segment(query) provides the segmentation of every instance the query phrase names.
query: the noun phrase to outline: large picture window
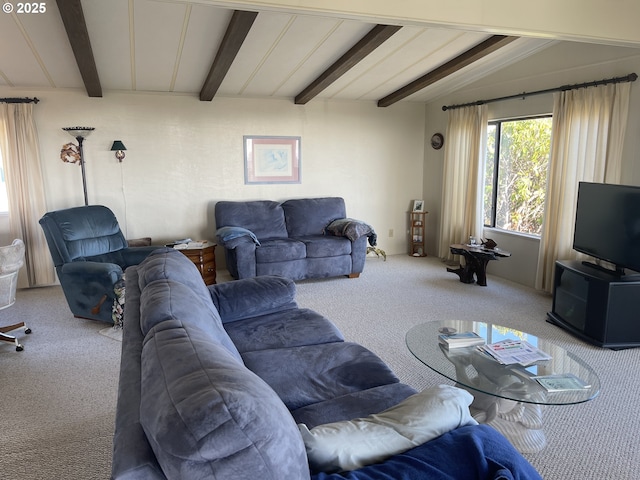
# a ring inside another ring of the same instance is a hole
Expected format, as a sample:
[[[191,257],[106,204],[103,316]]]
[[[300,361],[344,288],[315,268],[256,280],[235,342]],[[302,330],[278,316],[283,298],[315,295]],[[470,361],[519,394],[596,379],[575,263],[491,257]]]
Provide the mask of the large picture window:
[[[540,235],[544,217],[544,208],[547,174],[551,141],[552,116],[537,117],[488,122],[487,145],[483,197],[485,226],[493,227],[511,231],[536,235]]]

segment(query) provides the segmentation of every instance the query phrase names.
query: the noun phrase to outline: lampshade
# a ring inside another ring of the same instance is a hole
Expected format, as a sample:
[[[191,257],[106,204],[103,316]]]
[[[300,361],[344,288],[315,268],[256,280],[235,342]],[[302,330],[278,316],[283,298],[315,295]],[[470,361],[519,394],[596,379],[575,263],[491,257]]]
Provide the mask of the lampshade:
[[[69,127],[61,128],[65,131],[71,135],[75,138],[80,137],[85,138],[96,128],[92,127],[83,127],[77,126],[75,127]]]
[[[127,149],[126,148],[122,142],[123,141],[117,140],[115,140],[111,148],[111,151],[124,151]]]

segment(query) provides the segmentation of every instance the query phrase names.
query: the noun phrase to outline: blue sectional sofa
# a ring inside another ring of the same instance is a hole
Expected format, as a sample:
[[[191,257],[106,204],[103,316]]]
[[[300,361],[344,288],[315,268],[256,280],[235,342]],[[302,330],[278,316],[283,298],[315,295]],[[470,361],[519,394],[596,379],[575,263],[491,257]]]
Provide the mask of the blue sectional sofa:
[[[285,480],[390,479],[541,479],[531,465],[493,428],[478,424],[469,416],[470,393],[445,385],[419,392],[399,380],[380,358],[360,345],[346,341],[332,322],[311,310],[298,307],[295,300],[295,283],[282,277],[264,276],[206,287],[194,265],[180,252],[161,248],[126,272],[126,303],[112,465],[112,479],[272,479]],[[383,428],[390,441],[380,441],[376,430]],[[419,430],[404,433],[420,424]]]
[[[255,201],[220,201],[215,206],[216,233],[218,245],[224,246],[227,268],[234,279],[241,279],[264,275],[279,275],[295,280],[340,276],[358,277],[363,270],[366,256],[367,242],[376,245],[376,234],[371,226],[361,221],[347,218],[344,199],[339,197],[292,199],[281,203],[267,200]]]

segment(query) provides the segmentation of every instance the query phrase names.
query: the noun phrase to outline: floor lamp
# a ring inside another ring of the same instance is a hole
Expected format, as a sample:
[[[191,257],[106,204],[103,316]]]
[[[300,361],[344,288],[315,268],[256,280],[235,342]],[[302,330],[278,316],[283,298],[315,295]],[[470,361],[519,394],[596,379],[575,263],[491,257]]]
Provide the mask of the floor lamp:
[[[85,164],[83,154],[83,142],[86,137],[96,128],[93,127],[66,127],[62,129],[74,137],[78,142],[78,152],[79,156],[78,161],[80,163],[82,175],[83,185],[84,198],[85,206],[88,206],[88,201],[86,181]]]

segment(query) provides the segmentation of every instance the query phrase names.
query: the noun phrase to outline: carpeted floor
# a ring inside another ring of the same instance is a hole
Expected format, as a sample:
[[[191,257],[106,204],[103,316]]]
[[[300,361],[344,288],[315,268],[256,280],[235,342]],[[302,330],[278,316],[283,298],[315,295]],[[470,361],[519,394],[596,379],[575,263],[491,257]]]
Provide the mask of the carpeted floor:
[[[384,262],[376,257],[369,258],[363,274],[357,279],[340,278],[298,282],[298,301],[301,306],[315,309],[335,322],[349,340],[361,343],[381,356],[404,381],[419,389],[447,381],[416,360],[407,350],[404,341],[405,332],[418,323],[444,319],[470,319],[492,322],[526,331],[549,339],[584,358],[600,374],[603,393],[593,401],[575,406],[549,407],[545,410],[548,445],[543,452],[527,456],[546,479],[635,479],[640,471],[640,456],[636,436],[640,428],[639,377],[635,367],[640,364],[640,349],[613,351],[587,345],[544,320],[551,305],[551,297],[493,276],[489,268],[488,287],[461,284],[438,259],[396,255]],[[59,287],[19,290],[17,304],[0,312],[0,324],[10,323],[13,318],[27,319],[33,330],[31,335],[19,334],[25,350],[17,353],[11,344],[0,345],[0,402],[3,414],[3,426],[0,438],[0,469],[2,479],[50,479],[81,480],[109,478],[114,416],[121,342],[100,333],[106,324],[72,318]],[[225,272],[219,272],[219,280],[229,279]]]

